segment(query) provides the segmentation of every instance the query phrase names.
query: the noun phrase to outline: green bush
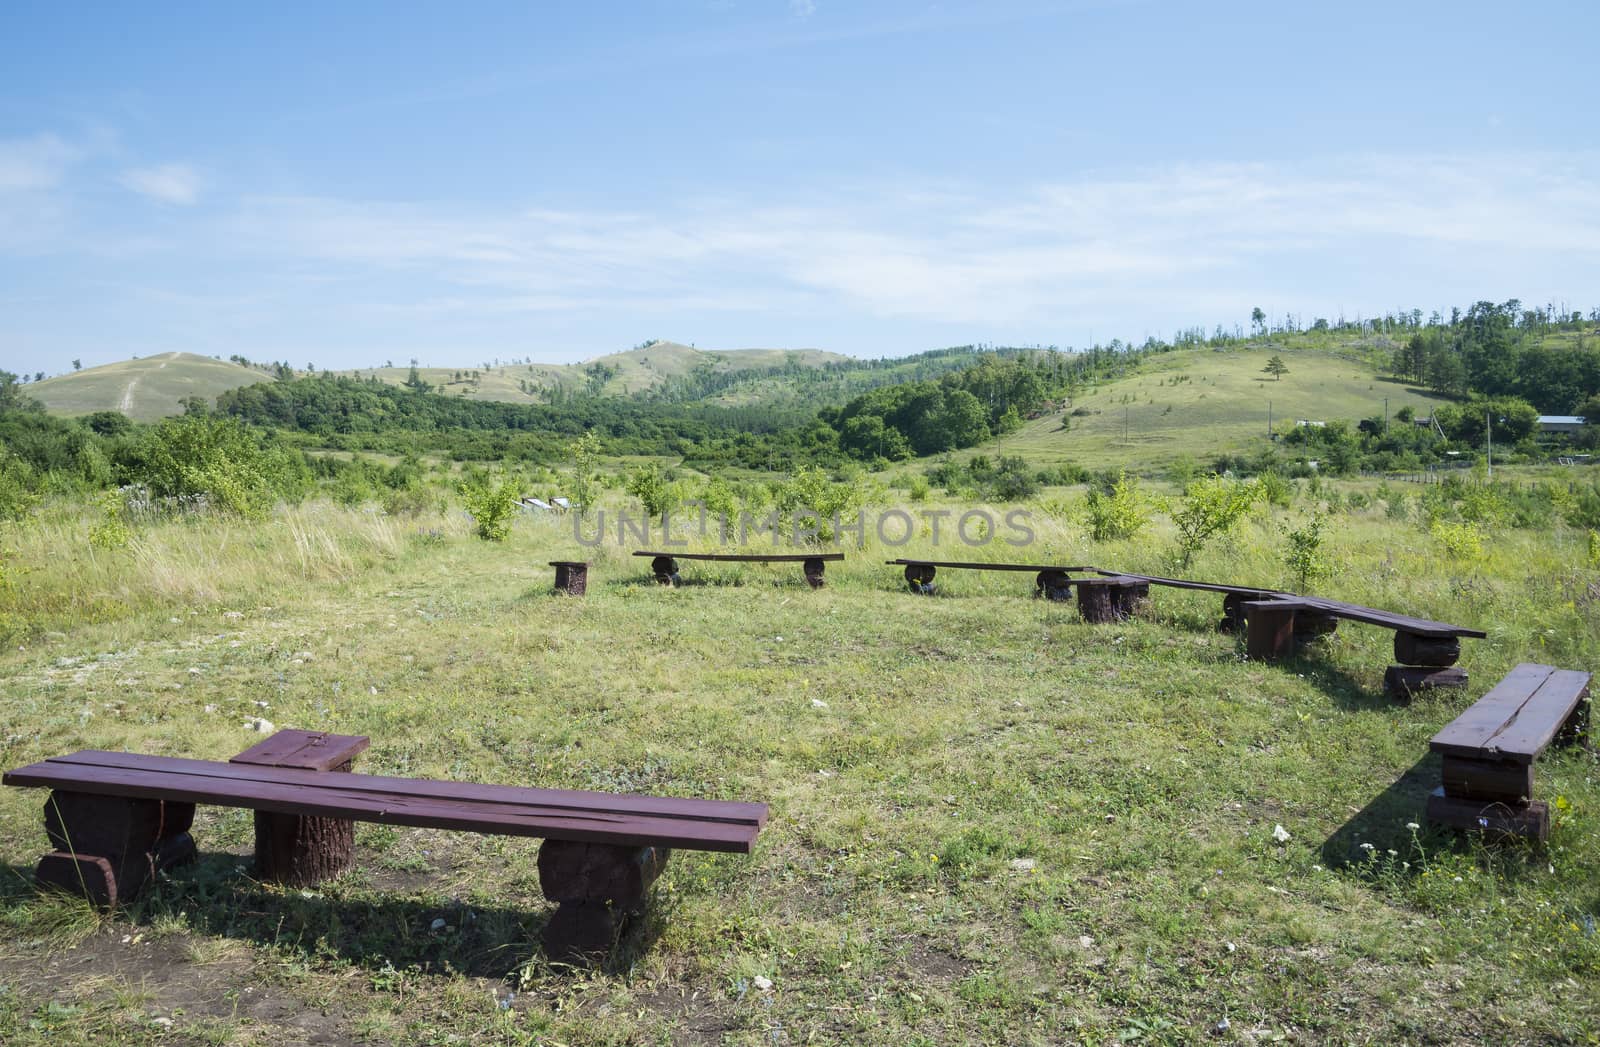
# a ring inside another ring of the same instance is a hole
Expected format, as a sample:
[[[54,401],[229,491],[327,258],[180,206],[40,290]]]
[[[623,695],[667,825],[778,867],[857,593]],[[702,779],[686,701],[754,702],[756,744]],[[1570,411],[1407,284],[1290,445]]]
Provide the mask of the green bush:
[[[647,516],[654,518],[662,518],[679,502],[677,486],[665,476],[657,463],[651,462],[635,468],[627,476],[626,490],[640,499]]]
[[[1086,514],[1091,536],[1096,542],[1132,538],[1147,526],[1153,514],[1154,507],[1150,500],[1140,491],[1137,477],[1122,472],[1107,489],[1098,487],[1090,490],[1086,504]]]
[[[250,517],[262,517],[276,501],[299,501],[311,484],[311,475],[302,455],[265,436],[259,437],[237,421],[208,416],[188,415],[166,420],[148,431],[136,449],[131,478],[148,486],[153,497],[196,501],[210,510]]]
[[[36,493],[33,471],[26,462],[14,455],[6,454],[0,461],[0,520],[14,520],[24,518],[37,504],[39,499]]]
[[[1178,566],[1187,568],[1203,547],[1215,537],[1229,532],[1259,498],[1259,485],[1254,482],[1242,482],[1214,475],[1192,482],[1186,489],[1182,506],[1171,514],[1178,531]]]
[[[517,507],[520,485],[514,477],[506,476],[497,479],[486,472],[475,472],[460,483],[459,488],[467,511],[474,521],[474,532],[481,540],[502,541],[508,536]]]
[[[1294,576],[1296,592],[1307,593],[1314,582],[1332,573],[1332,566],[1323,553],[1323,525],[1326,517],[1314,513],[1301,527],[1294,529],[1285,528],[1286,548],[1284,554],[1284,562]]]

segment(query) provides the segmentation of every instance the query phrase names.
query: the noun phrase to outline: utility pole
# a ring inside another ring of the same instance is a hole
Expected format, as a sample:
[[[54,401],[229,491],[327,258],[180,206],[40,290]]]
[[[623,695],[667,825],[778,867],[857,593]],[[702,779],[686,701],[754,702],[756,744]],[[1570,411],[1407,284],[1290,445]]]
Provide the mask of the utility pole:
[[[1492,480],[1492,428],[1490,415],[1487,411],[1485,416],[1486,424],[1487,458],[1487,479]]]

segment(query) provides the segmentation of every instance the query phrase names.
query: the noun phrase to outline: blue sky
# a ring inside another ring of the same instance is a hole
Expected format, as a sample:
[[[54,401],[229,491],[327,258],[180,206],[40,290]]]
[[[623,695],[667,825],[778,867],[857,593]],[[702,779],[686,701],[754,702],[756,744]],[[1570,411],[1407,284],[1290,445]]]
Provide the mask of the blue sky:
[[[867,3],[722,1],[645,4],[0,4],[0,368],[33,373],[175,350],[343,368],[414,358],[443,367],[499,358],[574,361],[661,337],[709,347],[816,347],[872,357],[973,342],[1073,345],[1247,322],[1251,308],[1312,319],[1515,298],[1587,311],[1600,304],[1600,80],[1594,75],[1600,5],[1432,3]]]

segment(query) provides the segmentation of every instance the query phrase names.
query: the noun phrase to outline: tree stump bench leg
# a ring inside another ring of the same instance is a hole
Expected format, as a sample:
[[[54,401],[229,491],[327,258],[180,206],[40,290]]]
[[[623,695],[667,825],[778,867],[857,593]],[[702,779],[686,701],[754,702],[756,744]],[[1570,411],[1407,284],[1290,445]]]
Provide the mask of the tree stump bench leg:
[[[1246,596],[1241,593],[1231,592],[1224,595],[1222,606],[1223,615],[1218,625],[1218,631],[1225,634],[1235,634],[1243,630],[1246,624],[1246,616],[1242,606]]]
[[[53,790],[44,807],[45,830],[55,851],[41,858],[34,875],[39,885],[82,895],[95,904],[110,908],[131,901],[160,871],[193,861],[197,854],[190,834],[195,805]]]
[[[1466,670],[1454,666],[1442,668],[1407,665],[1390,665],[1386,671],[1384,683],[1386,694],[1398,701],[1407,702],[1419,691],[1433,689],[1456,689],[1465,688],[1469,682]]]
[[[1454,665],[1459,660],[1461,649],[1459,637],[1427,637],[1397,630],[1394,635],[1394,649],[1396,661],[1405,665],[1436,667],[1442,668]]]
[[[1104,623],[1116,621],[1118,616],[1111,592],[1111,587],[1105,581],[1097,579],[1082,579],[1076,585],[1079,611],[1084,621],[1092,623]]]
[[[1301,610],[1296,613],[1294,624],[1295,641],[1297,645],[1307,644],[1337,631],[1339,620],[1335,615],[1308,610]]]
[[[936,568],[928,565],[911,564],[906,566],[903,573],[911,592],[924,595],[932,595],[935,591],[934,579],[936,575]]]
[[[583,596],[586,592],[588,563],[584,562],[554,562],[555,572],[554,590],[573,596]]]
[[[538,861],[541,888],[546,898],[559,904],[544,929],[542,942],[547,956],[556,961],[587,963],[603,957],[615,948],[631,921],[643,913],[648,891],[666,863],[671,851],[658,847],[634,847],[547,839],[541,846]]]
[[[1036,577],[1036,587],[1035,596],[1041,596],[1051,601],[1060,602],[1072,599],[1072,581],[1070,575],[1061,571],[1040,571]]]
[[[1149,601],[1149,585],[1145,583],[1123,584],[1112,587],[1110,591],[1113,612],[1118,619],[1127,619],[1137,616]]]
[[[652,559],[651,568],[657,582],[662,585],[674,586],[679,582],[678,567],[674,558],[665,556],[660,556]]]
[[[263,881],[294,887],[314,886],[348,869],[353,861],[354,847],[354,822],[347,819],[317,816],[304,816],[258,811],[254,813],[256,874]],[[347,765],[339,770],[350,770]]]
[[[1276,661],[1292,656],[1295,649],[1295,622],[1297,607],[1284,606],[1271,601],[1245,601],[1242,605],[1247,617],[1247,653],[1250,661]]]
[[[813,589],[821,589],[824,585],[825,562],[819,558],[812,558],[804,561],[802,566],[807,583]]]
[[[351,819],[259,811],[254,812],[256,872],[260,880],[296,887],[311,887],[348,869],[354,856],[354,823]],[[350,773],[356,756],[368,747],[366,736],[351,736],[287,729],[232,758],[231,763],[316,771],[320,773]]]

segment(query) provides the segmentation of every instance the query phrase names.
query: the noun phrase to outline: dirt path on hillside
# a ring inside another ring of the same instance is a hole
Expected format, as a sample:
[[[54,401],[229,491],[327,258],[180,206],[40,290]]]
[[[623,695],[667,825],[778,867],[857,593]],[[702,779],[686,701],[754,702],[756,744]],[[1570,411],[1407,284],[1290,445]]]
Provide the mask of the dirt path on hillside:
[[[121,413],[131,416],[134,391],[143,375],[132,378],[125,387],[118,409]],[[165,368],[178,354],[175,352],[170,354],[158,364],[157,370]]]

